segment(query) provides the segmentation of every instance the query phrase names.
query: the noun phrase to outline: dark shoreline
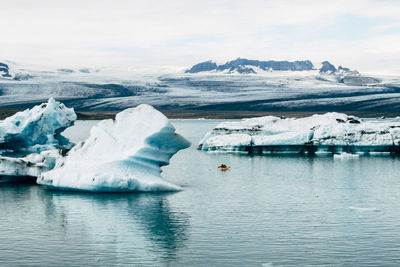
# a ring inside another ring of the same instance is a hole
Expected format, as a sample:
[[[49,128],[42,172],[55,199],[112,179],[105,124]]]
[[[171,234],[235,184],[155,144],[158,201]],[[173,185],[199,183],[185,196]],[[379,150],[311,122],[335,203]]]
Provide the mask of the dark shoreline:
[[[276,111],[271,112],[265,111],[259,111],[217,110],[174,110],[166,109],[168,110],[158,109],[170,119],[196,119],[200,118],[211,119],[238,119],[254,117],[269,116],[267,115],[282,117],[280,116],[289,117],[306,117],[315,114],[323,114],[330,111],[280,111],[282,112]],[[100,111],[96,112],[76,111],[79,120],[97,120],[113,118],[119,111]],[[341,111],[339,112],[363,118],[378,118],[383,116],[388,117],[393,117],[400,116],[400,112],[381,112],[359,111]],[[0,119],[2,120],[24,109],[14,108],[0,108]]]

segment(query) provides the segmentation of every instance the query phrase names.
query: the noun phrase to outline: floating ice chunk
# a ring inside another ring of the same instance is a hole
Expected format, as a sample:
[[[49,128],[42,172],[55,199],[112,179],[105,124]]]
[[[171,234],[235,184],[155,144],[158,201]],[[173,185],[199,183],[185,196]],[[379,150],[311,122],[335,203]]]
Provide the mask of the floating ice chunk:
[[[359,155],[358,154],[354,154],[343,152],[339,154],[334,154],[334,159],[355,159],[359,157]]]
[[[362,207],[351,206],[347,207],[351,210],[362,211],[367,211],[380,212],[381,210],[375,207]]]
[[[335,154],[343,152],[355,153],[358,152],[387,152],[396,154],[400,154],[400,122],[396,120],[381,120],[369,121],[339,113],[327,113],[322,115],[315,115],[303,118],[282,118],[270,116],[248,119],[244,119],[238,122],[224,122],[219,124],[211,131],[206,134],[200,142],[198,148],[205,151],[242,151],[262,153],[267,152],[278,152],[321,153],[327,152]]]
[[[23,176],[37,177],[43,172],[51,170],[55,166],[57,162],[62,160],[64,153],[64,151],[60,149],[50,150],[41,152],[40,154],[36,153],[30,154],[24,157],[19,158],[9,157],[0,156],[0,176],[15,177],[25,177]]]
[[[141,105],[137,107],[125,110],[117,114],[115,120],[104,120],[92,128],[88,139],[73,148],[63,162],[57,165],[54,169],[39,176],[37,183],[53,188],[68,190],[99,191],[140,191],[144,192],[155,191],[172,191],[181,190],[180,187],[166,181],[160,176],[161,172],[160,167],[168,164],[171,157],[180,150],[189,147],[190,143],[181,136],[175,133],[175,129],[164,115],[149,105]]]
[[[72,108],[66,108],[65,105],[50,98],[47,103],[42,104],[18,113],[0,122],[0,149],[5,150],[10,150],[23,154],[27,154],[31,152],[39,152],[59,148],[69,148],[73,146],[68,140],[60,134],[64,129],[74,124],[76,118],[76,114]]]

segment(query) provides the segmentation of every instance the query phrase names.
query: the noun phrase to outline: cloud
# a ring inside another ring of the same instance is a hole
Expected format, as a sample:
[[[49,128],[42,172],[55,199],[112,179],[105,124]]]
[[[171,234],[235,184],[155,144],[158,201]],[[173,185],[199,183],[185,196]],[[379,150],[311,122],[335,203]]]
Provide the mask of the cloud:
[[[0,19],[2,40],[0,44],[1,57],[12,59],[25,59],[50,62],[56,64],[105,64],[109,62],[131,64],[189,65],[200,60],[213,59],[219,61],[239,57],[249,57],[263,59],[301,59],[308,58],[312,60],[333,59],[345,59],[343,63],[359,69],[369,71],[364,62],[369,58],[374,66],[400,58],[398,51],[394,44],[382,42],[379,40],[398,41],[400,1],[361,0],[343,1],[313,1],[309,0],[279,1],[254,0],[250,1],[220,0],[187,1],[179,0],[160,1],[88,0],[84,1],[40,0],[36,1],[20,0],[8,1],[0,0]],[[400,71],[395,63],[389,69],[393,72]]]

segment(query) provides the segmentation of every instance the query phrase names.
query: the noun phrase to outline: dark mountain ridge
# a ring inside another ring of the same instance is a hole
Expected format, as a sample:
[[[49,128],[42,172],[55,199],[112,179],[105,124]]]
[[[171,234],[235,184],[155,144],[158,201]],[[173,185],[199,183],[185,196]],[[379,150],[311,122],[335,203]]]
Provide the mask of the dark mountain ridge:
[[[189,69],[184,72],[187,73],[196,73],[208,71],[213,71],[220,72],[227,71],[227,73],[251,74],[255,74],[258,72],[252,67],[256,67],[262,70],[267,71],[307,71],[316,69],[313,64],[310,60],[286,61],[277,61],[273,60],[265,61],[255,60],[251,60],[243,58],[238,58],[232,61],[228,61],[224,64],[218,65],[214,62],[210,60],[196,64]],[[340,66],[337,68],[328,61],[324,61],[321,68],[319,69],[320,73],[332,74],[337,73],[350,73],[351,69]]]

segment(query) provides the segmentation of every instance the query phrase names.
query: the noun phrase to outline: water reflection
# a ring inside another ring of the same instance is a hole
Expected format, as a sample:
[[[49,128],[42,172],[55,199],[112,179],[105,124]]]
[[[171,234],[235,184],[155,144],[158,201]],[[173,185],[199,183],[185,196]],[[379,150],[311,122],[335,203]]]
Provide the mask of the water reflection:
[[[189,219],[188,214],[172,209],[167,198],[174,194],[161,193],[157,194],[88,194],[53,191],[44,189],[36,191],[43,205],[46,223],[58,233],[66,238],[74,237],[73,243],[79,246],[85,247],[85,252],[89,258],[93,253],[97,259],[103,263],[110,262],[128,263],[143,262],[151,253],[153,261],[157,261],[162,257],[163,261],[175,258],[178,250],[183,248],[188,235]],[[122,253],[131,253],[132,257],[117,257]],[[102,252],[109,256],[116,256],[111,260],[101,256]],[[124,259],[129,261],[119,262]]]
[[[133,218],[142,224],[146,228],[150,235],[149,236],[150,240],[152,240],[162,248],[171,252],[183,246],[183,241],[187,240],[187,229],[189,225],[189,218],[186,213],[182,212],[173,211],[169,204],[168,200],[166,198],[167,194],[154,194],[150,195],[140,194],[132,195],[128,198],[129,212]]]

